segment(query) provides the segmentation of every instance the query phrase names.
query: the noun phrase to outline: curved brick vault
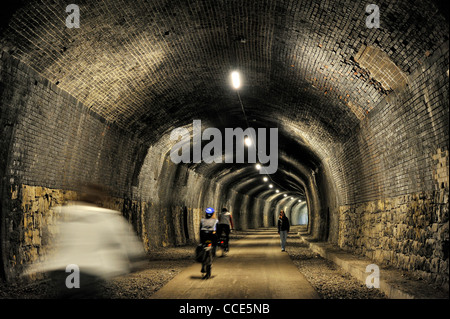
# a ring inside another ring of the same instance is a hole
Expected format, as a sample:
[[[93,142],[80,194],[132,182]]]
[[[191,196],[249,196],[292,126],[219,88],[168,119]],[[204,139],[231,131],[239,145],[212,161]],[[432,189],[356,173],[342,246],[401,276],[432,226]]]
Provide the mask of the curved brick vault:
[[[147,247],[177,244],[198,239],[197,224],[205,206],[230,207],[240,229],[273,226],[276,212],[284,208],[296,224],[305,208],[297,199],[307,201],[309,233],[316,238],[373,258],[376,262],[414,271],[434,281],[448,283],[448,13],[435,1],[377,1],[380,11],[380,28],[367,28],[365,2],[359,1],[140,1],[79,1],[80,28],[66,28],[66,1],[21,1],[3,15],[1,30],[2,53],[0,86],[2,111],[0,121],[2,131],[0,158],[2,203],[1,218],[2,275],[10,279],[45,252],[47,239],[44,230],[54,222],[56,207],[79,196],[78,182],[94,182],[110,187],[110,197],[103,205],[121,210],[134,226]],[[170,161],[170,132],[176,127],[189,127],[196,118],[206,127],[247,127],[239,99],[229,80],[230,71],[241,71],[243,84],[239,92],[250,127],[279,128],[279,170],[270,177],[280,193],[268,188],[252,164],[204,164],[176,165]]]

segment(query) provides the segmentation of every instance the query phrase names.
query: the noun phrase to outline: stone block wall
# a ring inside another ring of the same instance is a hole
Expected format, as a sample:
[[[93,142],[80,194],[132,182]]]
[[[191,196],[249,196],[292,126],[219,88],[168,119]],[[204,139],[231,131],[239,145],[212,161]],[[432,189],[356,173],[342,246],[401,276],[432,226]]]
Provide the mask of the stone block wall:
[[[448,189],[441,192],[427,192],[404,195],[381,200],[340,207],[340,231],[339,246],[370,257],[379,265],[392,266],[413,273],[416,277],[429,280],[444,285],[448,285],[449,261],[448,262],[449,244],[448,203]]]
[[[416,273],[420,276],[448,286],[448,234],[449,122],[448,42],[424,60],[422,66],[408,77],[408,85],[404,90],[392,92],[383,99],[362,122],[358,130],[336,152],[335,158],[329,160],[340,204],[338,208],[339,226],[331,230],[338,234],[336,243],[343,248],[372,257],[378,262],[394,266]]]

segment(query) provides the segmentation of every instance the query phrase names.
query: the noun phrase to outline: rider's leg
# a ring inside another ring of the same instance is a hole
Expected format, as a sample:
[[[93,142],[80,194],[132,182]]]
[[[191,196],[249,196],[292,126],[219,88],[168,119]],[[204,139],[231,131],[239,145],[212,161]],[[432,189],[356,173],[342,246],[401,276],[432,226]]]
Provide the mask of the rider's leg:
[[[206,272],[206,279],[209,279],[211,276],[211,265],[209,265],[208,267],[207,265]]]
[[[221,235],[223,230],[222,225],[223,224],[218,224],[217,227],[216,236],[217,240],[220,240]]]
[[[211,274],[212,258],[213,260],[212,252],[212,248],[211,248],[206,251],[206,256],[203,264],[205,275],[203,278],[206,279],[210,278]]]
[[[230,250],[229,249],[229,242],[230,226],[228,225],[227,224],[225,228],[224,226],[225,235],[226,239],[226,251]]]

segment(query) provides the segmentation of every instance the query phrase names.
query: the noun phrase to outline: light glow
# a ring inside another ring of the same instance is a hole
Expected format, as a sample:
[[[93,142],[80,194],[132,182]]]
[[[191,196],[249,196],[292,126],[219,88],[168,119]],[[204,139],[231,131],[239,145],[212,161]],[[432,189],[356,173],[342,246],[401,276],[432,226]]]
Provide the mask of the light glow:
[[[240,80],[240,76],[238,72],[237,71],[233,71],[231,75],[232,79],[232,84],[235,89],[236,89],[240,88],[241,84]]]
[[[265,176],[263,179],[264,182],[267,182],[268,180],[267,176],[266,178]]]
[[[256,164],[256,169],[259,170],[261,169],[261,165],[260,164]]]

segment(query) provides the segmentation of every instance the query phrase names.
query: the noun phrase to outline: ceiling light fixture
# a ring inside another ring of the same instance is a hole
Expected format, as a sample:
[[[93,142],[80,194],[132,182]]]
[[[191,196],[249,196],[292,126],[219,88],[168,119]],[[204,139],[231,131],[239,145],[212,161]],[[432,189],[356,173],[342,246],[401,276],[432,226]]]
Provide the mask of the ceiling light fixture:
[[[239,89],[241,85],[240,77],[239,72],[235,71],[233,72],[232,72],[231,76],[232,80],[232,84],[235,89]]]

